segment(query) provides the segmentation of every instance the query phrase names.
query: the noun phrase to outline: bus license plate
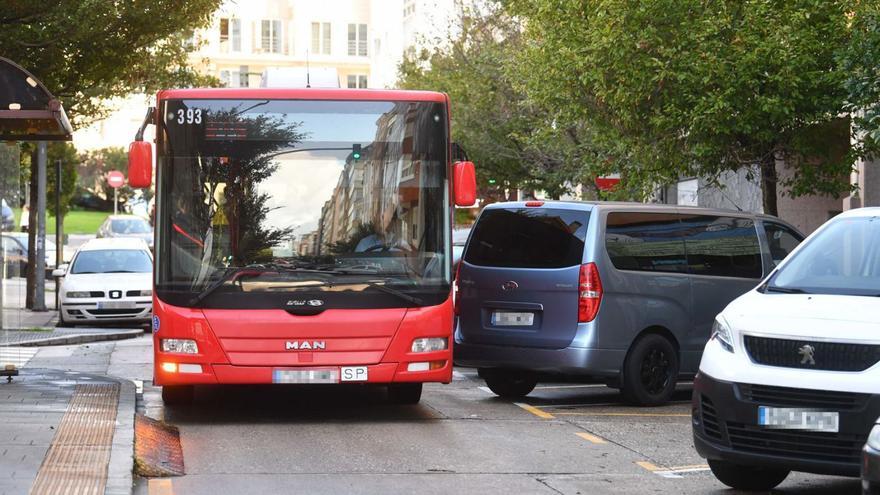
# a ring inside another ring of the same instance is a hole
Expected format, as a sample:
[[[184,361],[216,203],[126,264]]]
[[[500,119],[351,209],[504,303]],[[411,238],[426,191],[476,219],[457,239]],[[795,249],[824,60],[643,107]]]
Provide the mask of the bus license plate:
[[[493,326],[532,326],[534,321],[534,313],[528,312],[518,312],[496,311],[492,313],[491,322]]]
[[[330,384],[339,382],[339,370],[335,368],[320,368],[318,369],[277,369],[273,370],[273,383],[290,384]]]
[[[345,382],[368,381],[368,368],[365,366],[356,366],[354,367],[341,367],[341,376],[340,381]]]
[[[825,412],[799,408],[782,408],[763,406],[758,407],[758,424],[769,428],[805,430],[836,433],[839,429],[839,412]]]

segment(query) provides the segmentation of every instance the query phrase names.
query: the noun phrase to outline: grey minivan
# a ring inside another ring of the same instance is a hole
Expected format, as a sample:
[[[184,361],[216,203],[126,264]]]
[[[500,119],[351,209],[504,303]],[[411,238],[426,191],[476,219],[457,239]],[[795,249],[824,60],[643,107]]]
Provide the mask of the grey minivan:
[[[492,392],[504,397],[523,397],[532,391],[540,379],[562,376],[573,380],[600,381],[621,389],[627,402],[654,406],[670,400],[677,380],[694,377],[715,317],[732,300],[754,287],[804,238],[798,230],[775,217],[723,210],[647,204],[527,201],[487,205],[473,227],[459,267],[456,301],[455,363],[461,366],[476,367]]]

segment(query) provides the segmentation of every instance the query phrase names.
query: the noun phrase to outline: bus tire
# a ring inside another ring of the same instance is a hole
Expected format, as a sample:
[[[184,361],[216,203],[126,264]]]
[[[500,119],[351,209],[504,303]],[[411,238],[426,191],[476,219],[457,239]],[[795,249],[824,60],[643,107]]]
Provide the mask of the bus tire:
[[[388,397],[390,403],[397,404],[417,404],[420,400],[423,387],[423,383],[400,383],[388,385]]]
[[[499,370],[483,370],[482,375],[489,389],[498,396],[509,399],[519,399],[525,397],[534,389],[537,384],[537,378],[534,374],[527,371],[498,369]]]
[[[657,406],[667,403],[674,393],[679,370],[679,356],[674,346],[667,338],[657,334],[647,334],[638,339],[633,345],[624,362],[622,395],[625,401],[633,405],[646,406]]]
[[[162,387],[162,400],[165,405],[186,405],[192,403],[194,396],[194,386],[190,385],[166,385]]]

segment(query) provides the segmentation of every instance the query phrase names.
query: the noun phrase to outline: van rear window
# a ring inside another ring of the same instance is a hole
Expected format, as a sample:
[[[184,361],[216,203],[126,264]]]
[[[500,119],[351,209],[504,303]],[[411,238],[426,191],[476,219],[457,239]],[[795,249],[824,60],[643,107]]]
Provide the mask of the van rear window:
[[[485,209],[475,226],[464,256],[465,262],[476,265],[494,267],[541,268],[562,268],[581,264],[587,227],[589,220],[589,212],[576,210],[533,208]]]

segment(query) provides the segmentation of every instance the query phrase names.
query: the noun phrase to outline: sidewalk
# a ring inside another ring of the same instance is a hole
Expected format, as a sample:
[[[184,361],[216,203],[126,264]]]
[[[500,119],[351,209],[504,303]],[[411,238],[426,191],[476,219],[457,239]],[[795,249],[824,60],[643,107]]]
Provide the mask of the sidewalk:
[[[124,339],[137,337],[143,333],[143,329],[139,328],[72,327],[68,328],[56,328],[57,312],[53,310],[42,312],[36,312],[24,309],[17,309],[7,308],[3,310],[4,316],[4,328],[0,328],[0,346],[23,346],[75,344],[99,341]]]
[[[73,493],[92,494],[129,494],[132,489],[133,448],[133,429],[135,410],[135,388],[132,382],[70,371],[24,368],[12,383],[0,382],[0,494],[51,493],[67,490]]]

